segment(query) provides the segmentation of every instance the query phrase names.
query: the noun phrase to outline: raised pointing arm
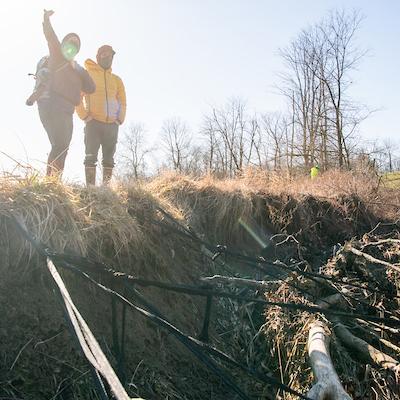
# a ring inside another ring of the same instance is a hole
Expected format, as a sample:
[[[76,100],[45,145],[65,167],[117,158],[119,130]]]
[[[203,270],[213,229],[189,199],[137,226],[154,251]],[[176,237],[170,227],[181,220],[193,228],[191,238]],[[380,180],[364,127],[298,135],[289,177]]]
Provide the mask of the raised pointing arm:
[[[57,51],[60,51],[60,42],[52,26],[50,21],[50,17],[54,14],[54,11],[50,10],[44,10],[43,19],[43,30],[45,37],[47,41],[50,54],[51,54]]]

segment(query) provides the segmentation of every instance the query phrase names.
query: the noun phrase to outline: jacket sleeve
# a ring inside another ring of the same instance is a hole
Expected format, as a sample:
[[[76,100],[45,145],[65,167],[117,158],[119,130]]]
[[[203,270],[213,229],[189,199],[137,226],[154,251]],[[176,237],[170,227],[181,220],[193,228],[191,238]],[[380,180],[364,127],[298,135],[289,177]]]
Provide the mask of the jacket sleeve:
[[[48,44],[49,52],[50,56],[52,56],[55,52],[59,52],[61,51],[60,46],[60,42],[51,24],[49,17],[44,17],[43,22],[43,32]]]
[[[117,98],[119,106],[118,118],[117,118],[121,125],[124,122],[126,114],[126,108],[127,104],[126,99],[126,94],[124,85],[121,79],[122,78],[117,77],[117,85],[118,83],[117,92]]]
[[[75,109],[80,119],[85,120],[89,117],[88,101],[88,96],[83,94],[82,94],[80,103]]]
[[[79,65],[78,66],[77,64],[76,69],[80,76],[82,85],[82,92],[86,93],[87,94],[91,94],[95,92],[96,88],[95,82],[93,80],[85,69]]]

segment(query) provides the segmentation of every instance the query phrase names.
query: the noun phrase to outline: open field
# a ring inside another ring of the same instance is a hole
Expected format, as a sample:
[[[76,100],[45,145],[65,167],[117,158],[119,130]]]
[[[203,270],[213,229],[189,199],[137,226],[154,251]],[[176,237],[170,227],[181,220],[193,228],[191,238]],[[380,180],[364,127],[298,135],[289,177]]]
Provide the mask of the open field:
[[[383,184],[387,187],[392,188],[400,188],[400,172],[390,172],[392,173],[387,173],[383,175],[382,180]]]

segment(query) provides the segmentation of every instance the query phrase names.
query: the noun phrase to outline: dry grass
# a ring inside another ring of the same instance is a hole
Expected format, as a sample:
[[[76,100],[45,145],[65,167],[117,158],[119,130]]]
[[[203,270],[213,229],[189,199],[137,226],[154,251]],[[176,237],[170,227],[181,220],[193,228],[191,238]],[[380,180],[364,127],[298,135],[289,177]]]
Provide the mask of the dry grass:
[[[257,234],[266,237],[277,234],[303,235],[303,240],[310,242],[315,241],[315,245],[325,242],[332,236],[331,240],[342,240],[375,223],[373,216],[382,219],[399,219],[400,195],[378,187],[375,179],[361,174],[357,175],[347,172],[333,171],[321,174],[319,178],[312,181],[306,177],[293,178],[272,173],[248,172],[239,178],[220,180],[209,177],[195,179],[175,174],[165,174],[145,184],[147,190],[179,212],[179,217],[199,231],[206,234],[209,240],[223,244],[247,246],[249,235],[243,227],[242,220],[248,225],[258,227]],[[340,220],[343,225],[337,226],[335,220]]]
[[[63,185],[55,181],[32,176],[22,179],[6,177],[0,181],[0,221],[2,232],[0,243],[0,291],[2,295],[3,319],[5,329],[0,329],[0,336],[10,338],[3,341],[5,347],[0,349],[4,363],[0,372],[12,377],[11,372],[19,371],[17,367],[9,371],[13,356],[13,336],[17,347],[29,337],[34,339],[21,356],[22,365],[30,362],[33,368],[24,370],[23,392],[10,388],[5,392],[0,389],[0,395],[37,395],[36,389],[29,386],[32,379],[42,379],[41,389],[51,397],[57,392],[57,385],[63,377],[53,375],[50,363],[42,368],[34,368],[43,361],[43,356],[36,351],[35,344],[54,336],[54,331],[59,331],[62,317],[59,312],[57,302],[51,293],[42,262],[33,248],[23,240],[8,217],[10,213],[20,216],[31,233],[38,239],[58,252],[70,252],[86,256],[111,264],[118,269],[144,278],[180,282],[192,281],[195,268],[193,263],[188,262],[197,256],[178,239],[169,237],[151,221],[159,219],[155,208],[160,205],[151,193],[139,187],[110,189],[106,188],[95,188],[87,189],[76,186]],[[129,336],[128,341],[134,350],[126,357],[136,366],[142,357],[147,357],[159,382],[163,380],[164,363],[176,363],[186,352],[181,348],[171,351],[177,345],[153,328],[142,318],[128,321]],[[110,304],[106,297],[64,272],[69,287],[78,305],[99,338],[111,338],[110,323]],[[172,321],[190,334],[194,334],[199,326],[199,300],[187,298],[181,312],[172,316]],[[182,297],[153,289],[144,289],[143,293],[150,297],[169,317]],[[51,341],[45,350],[47,355],[84,368],[81,361],[76,361],[76,353],[68,342],[69,353],[58,352],[56,341]],[[91,398],[89,394],[78,396],[87,380],[79,380],[74,384],[78,398]],[[162,341],[164,347],[157,352],[158,356],[166,354],[164,359],[148,353],[146,349],[160,346]],[[64,373],[72,377],[73,370],[68,369]],[[151,380],[145,376],[146,385],[151,386]],[[63,340],[70,341],[67,335],[63,335]],[[113,355],[107,351],[112,360]],[[38,318],[42,322],[37,325]],[[173,393],[174,388],[169,384]],[[18,295],[22,291],[24,296]]]

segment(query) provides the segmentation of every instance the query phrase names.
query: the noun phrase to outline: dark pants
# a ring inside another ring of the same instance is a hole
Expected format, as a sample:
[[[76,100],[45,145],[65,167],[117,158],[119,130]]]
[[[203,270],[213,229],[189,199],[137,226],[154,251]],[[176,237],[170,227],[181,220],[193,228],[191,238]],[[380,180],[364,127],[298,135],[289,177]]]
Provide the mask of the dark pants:
[[[84,163],[86,167],[95,167],[97,163],[98,153],[101,145],[102,151],[102,165],[106,168],[114,168],[114,158],[118,136],[119,125],[115,123],[105,123],[94,120],[90,120],[86,125],[85,130],[85,159]]]
[[[61,172],[64,168],[65,161],[71,140],[73,129],[73,115],[70,113],[56,107],[51,103],[53,102],[39,102],[38,105],[39,115],[42,123],[47,133],[51,146],[51,150],[48,157],[48,165],[47,174],[50,175],[54,173]]]

